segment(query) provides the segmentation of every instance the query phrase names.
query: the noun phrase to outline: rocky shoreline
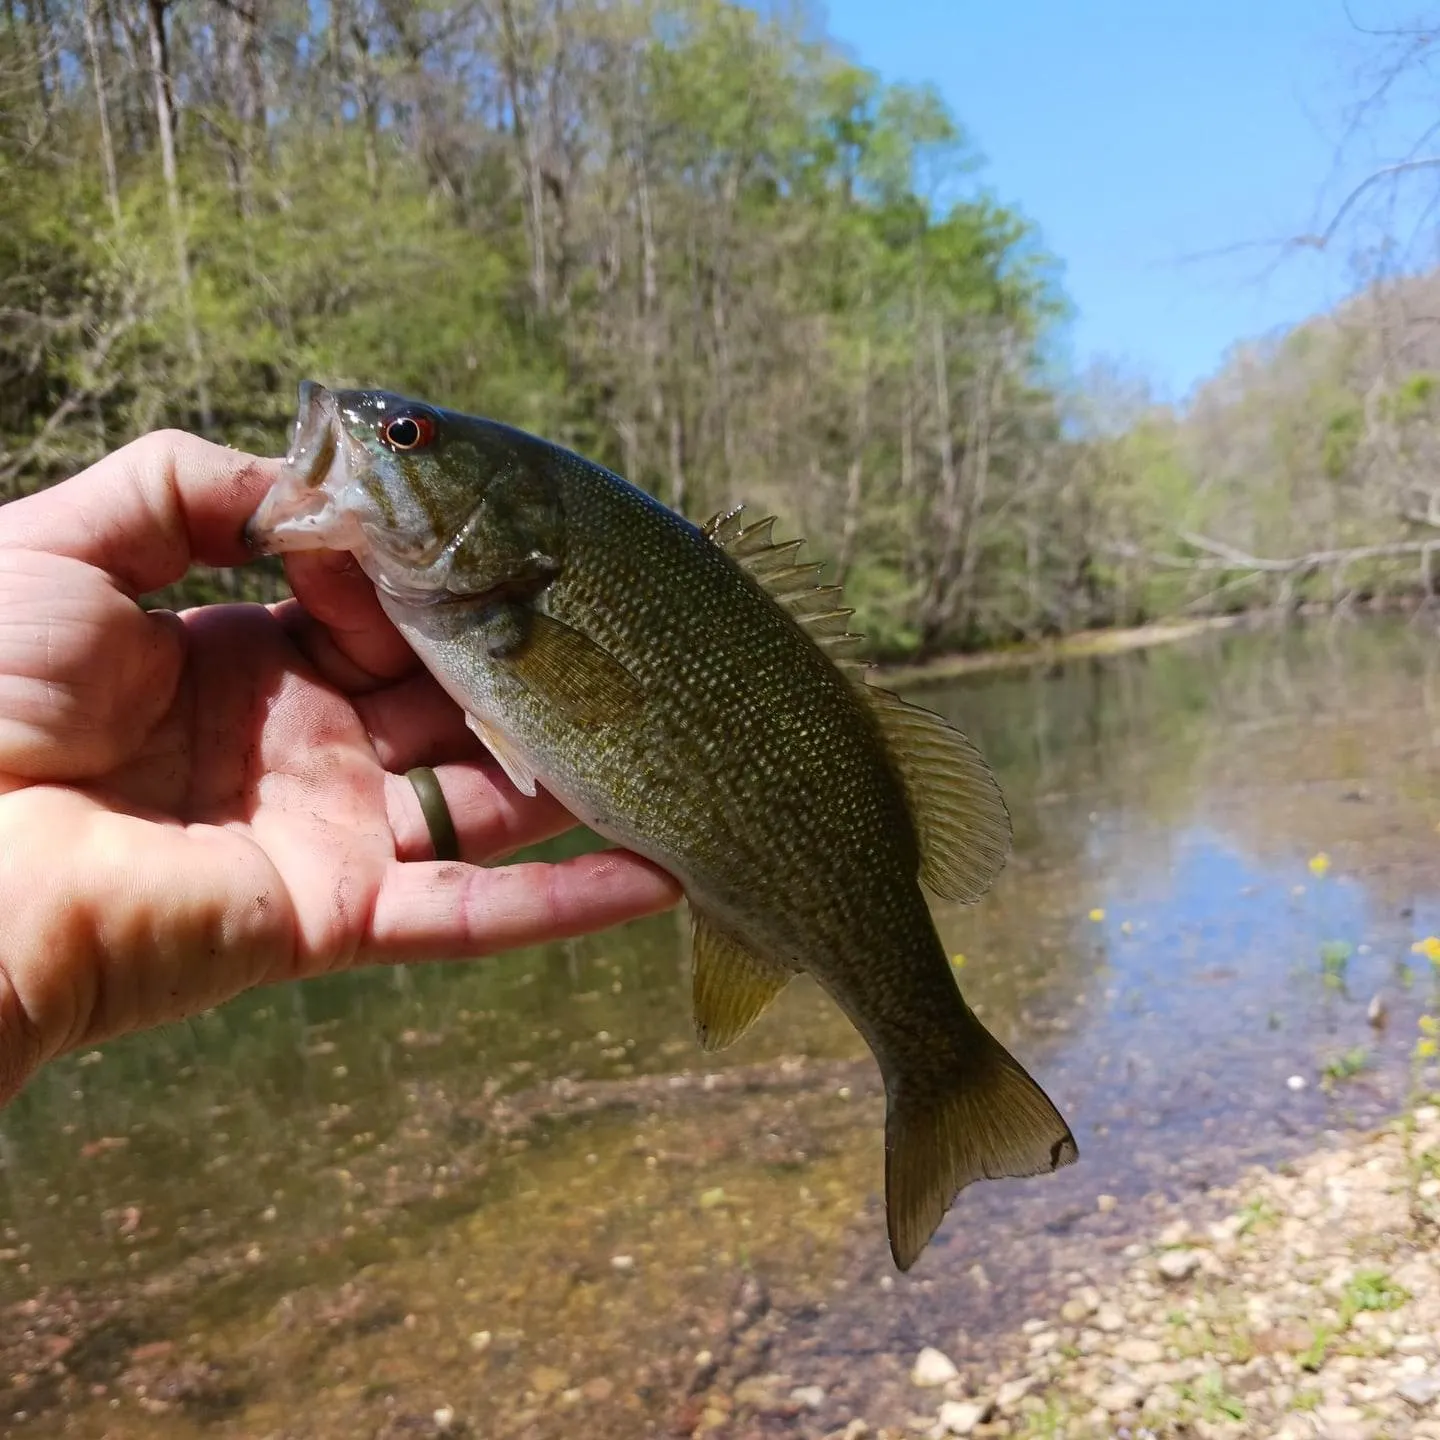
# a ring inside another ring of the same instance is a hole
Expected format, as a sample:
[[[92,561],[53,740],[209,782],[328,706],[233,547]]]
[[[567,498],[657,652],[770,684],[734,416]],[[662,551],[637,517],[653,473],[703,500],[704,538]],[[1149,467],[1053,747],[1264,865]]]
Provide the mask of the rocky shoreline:
[[[1273,1172],[1256,1170],[1206,1199],[1223,1203],[1223,1218],[1196,1226],[1178,1207],[1147,1243],[1128,1246],[1122,1278],[1108,1286],[1078,1285],[1054,1314],[1025,1322],[1023,1361],[975,1380],[962,1375],[940,1347],[926,1347],[913,1360],[911,1414],[854,1418],[828,1433],[837,1440],[981,1437],[1195,1436],[1208,1440],[1263,1436],[1284,1440],[1368,1440],[1392,1437],[1440,1440],[1440,1106],[1430,1102],[1372,1133],[1348,1137],[1300,1162]],[[817,1398],[799,1388],[788,1398],[798,1411]]]

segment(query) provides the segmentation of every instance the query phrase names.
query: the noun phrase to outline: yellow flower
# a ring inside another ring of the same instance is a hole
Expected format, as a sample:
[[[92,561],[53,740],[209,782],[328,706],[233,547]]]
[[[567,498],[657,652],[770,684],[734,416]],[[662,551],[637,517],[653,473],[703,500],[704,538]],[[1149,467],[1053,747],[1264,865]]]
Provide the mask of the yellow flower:
[[[1440,1046],[1435,1039],[1426,1038],[1417,1041],[1414,1052],[1416,1057],[1422,1059],[1428,1059],[1435,1058],[1440,1051]]]
[[[1428,1036],[1435,1036],[1440,1035],[1440,1020],[1427,1014],[1419,1016],[1418,1025],[1422,1033]]]
[[[956,968],[962,968],[966,962],[966,956],[962,953],[956,953],[951,958],[952,965]]]
[[[1329,870],[1331,863],[1328,855],[1324,852],[1319,852],[1309,859],[1308,866],[1312,874],[1318,877],[1323,877]]]
[[[1412,953],[1425,956],[1434,964],[1440,967],[1440,938],[1430,934],[1423,939],[1412,944],[1411,949]]]
[[[1102,922],[1105,918],[1105,909],[1097,907],[1089,911],[1088,917],[1091,922],[1098,923]]]

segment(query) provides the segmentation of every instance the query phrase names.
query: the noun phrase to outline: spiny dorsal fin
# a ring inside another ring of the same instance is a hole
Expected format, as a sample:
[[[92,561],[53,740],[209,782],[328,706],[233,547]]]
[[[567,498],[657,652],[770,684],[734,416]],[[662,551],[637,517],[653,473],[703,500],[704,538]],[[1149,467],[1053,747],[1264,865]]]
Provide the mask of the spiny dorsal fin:
[[[852,681],[858,681],[866,667],[852,657],[864,639],[848,630],[848,621],[854,611],[844,607],[841,586],[816,584],[822,564],[796,562],[803,540],[776,543],[772,538],[776,517],[770,516],[746,525],[741,505],[727,511],[716,514],[701,528],[704,534],[752,577],[805,630],[810,637]]]
[[[844,607],[841,587],[814,584],[820,566],[794,563],[801,541],[773,543],[774,516],[745,525],[741,505],[713,517],[703,528],[705,534],[743,568],[796,620],[856,687],[874,712],[890,755],[899,768],[915,822],[922,855],[920,879],[941,897],[971,903],[984,895],[1005,863],[1011,843],[1011,819],[993,774],[970,740],[937,716],[865,681],[866,664],[853,656],[864,640],[847,628],[853,611]]]
[[[995,777],[972,742],[940,717],[887,691],[862,681],[857,686],[879,724],[889,753],[899,769],[916,827],[922,855],[921,880],[942,898],[972,903],[984,895],[1005,863],[1012,839],[1011,819]]]
[[[701,1046],[710,1052],[724,1049],[739,1039],[752,1025],[791,979],[793,971],[746,949],[692,905],[693,1006],[695,1026]]]

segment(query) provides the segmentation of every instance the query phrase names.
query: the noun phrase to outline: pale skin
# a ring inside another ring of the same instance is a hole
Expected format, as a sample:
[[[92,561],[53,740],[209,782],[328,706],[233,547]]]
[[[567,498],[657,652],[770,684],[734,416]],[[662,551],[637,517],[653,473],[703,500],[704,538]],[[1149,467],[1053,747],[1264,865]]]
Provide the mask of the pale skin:
[[[275,606],[215,605],[177,614],[143,611],[136,599],[182,577],[193,562],[228,567],[249,559],[241,533],[279,466],[175,431],[143,437],[57,487],[0,507],[0,1105],[11,1099],[44,1063],[71,1050],[198,1013],[253,987],[371,964],[476,957],[609,926],[674,905],[680,890],[661,870],[622,850],[557,863],[487,864],[576,823],[543,789],[532,800],[512,786],[383,615],[368,581],[345,556],[296,555],[287,572],[296,598]],[[458,831],[462,861],[437,863],[407,768],[433,765]]]

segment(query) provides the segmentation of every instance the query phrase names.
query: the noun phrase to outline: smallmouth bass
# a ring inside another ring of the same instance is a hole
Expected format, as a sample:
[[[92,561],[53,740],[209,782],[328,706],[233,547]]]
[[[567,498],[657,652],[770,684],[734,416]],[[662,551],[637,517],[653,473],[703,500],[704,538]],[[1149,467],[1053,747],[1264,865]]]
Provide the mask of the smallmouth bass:
[[[525,432],[382,391],[334,390],[304,381],[285,471],[246,528],[254,549],[268,553],[320,548],[352,551],[378,591],[382,607],[523,793],[542,785],[600,835],[661,865],[683,885],[692,914],[694,1019],[700,1043],[713,1051],[737,1041],[797,972],[810,973],[853,1023],[875,1056],[886,1088],[886,1206],[891,1255],[901,1271],[911,1268],[963,1187],[978,1179],[1043,1174],[1077,1159],[1075,1138],[1049,1098],[966,1006],[932,920],[921,883],[948,900],[975,901],[987,890],[1009,853],[1010,820],[994,778],[972,743],[938,717],[866,681],[838,588],[817,584],[818,566],[797,561],[800,542],[775,543],[771,518],[747,525],[736,510],[697,527],[610,471]]]

